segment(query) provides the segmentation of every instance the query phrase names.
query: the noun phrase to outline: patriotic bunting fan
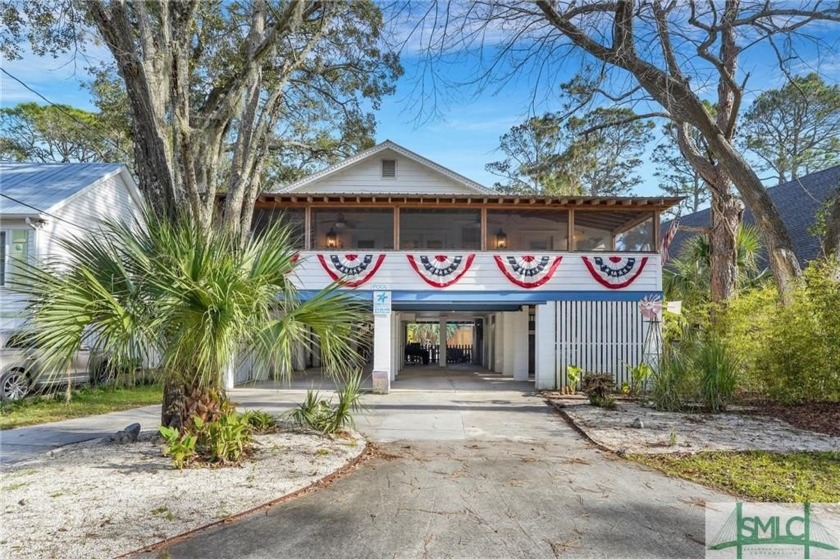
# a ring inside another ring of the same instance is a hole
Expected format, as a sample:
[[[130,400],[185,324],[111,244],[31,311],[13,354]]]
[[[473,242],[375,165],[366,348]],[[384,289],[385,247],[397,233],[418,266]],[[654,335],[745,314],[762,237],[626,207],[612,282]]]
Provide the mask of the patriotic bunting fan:
[[[604,286],[611,289],[620,289],[628,286],[636,280],[643,270],[649,258],[613,256],[605,257],[592,257],[582,256],[583,262],[594,279]]]
[[[469,269],[473,262],[475,255],[471,254],[466,256],[452,256],[444,255],[422,256],[406,255],[411,266],[426,283],[434,287],[443,288],[456,283]]]
[[[526,255],[520,256],[498,256],[494,257],[497,265],[501,271],[513,284],[525,288],[535,288],[541,286],[552,278],[563,257],[558,257]]]
[[[378,270],[385,258],[384,254],[377,255],[369,254],[362,255],[353,253],[342,254],[318,255],[320,263],[332,280],[337,281],[348,287],[357,287],[368,281]]]

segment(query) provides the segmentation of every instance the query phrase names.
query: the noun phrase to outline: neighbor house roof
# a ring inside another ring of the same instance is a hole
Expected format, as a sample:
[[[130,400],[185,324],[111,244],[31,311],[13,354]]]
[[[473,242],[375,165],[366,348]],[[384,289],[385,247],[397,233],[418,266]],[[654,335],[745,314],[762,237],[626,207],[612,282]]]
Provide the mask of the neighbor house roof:
[[[127,186],[139,202],[140,196],[136,184],[124,164],[116,163],[0,163],[0,215],[7,217],[17,216],[22,217],[35,216],[56,211],[89,188],[120,173]]]
[[[816,220],[817,212],[825,201],[837,194],[840,187],[840,164],[767,189],[773,203],[779,212],[790,236],[796,256],[802,265],[820,255],[820,240],[812,235],[809,230]],[[711,223],[710,209],[706,209],[680,217],[679,226],[696,227],[708,227]],[[686,241],[696,234],[680,230],[673,239],[670,250],[671,257],[677,257]],[[744,225],[754,225],[754,218],[750,210],[746,209],[744,215]],[[663,236],[671,225],[670,221],[662,224],[660,231]]]
[[[286,193],[295,191],[322,179],[351,167],[386,150],[390,150],[434,171],[464,186],[468,189],[477,193],[494,193],[494,191],[468,178],[407,149],[389,140],[387,140],[375,146],[345,160],[283,187],[277,189],[272,193]]]

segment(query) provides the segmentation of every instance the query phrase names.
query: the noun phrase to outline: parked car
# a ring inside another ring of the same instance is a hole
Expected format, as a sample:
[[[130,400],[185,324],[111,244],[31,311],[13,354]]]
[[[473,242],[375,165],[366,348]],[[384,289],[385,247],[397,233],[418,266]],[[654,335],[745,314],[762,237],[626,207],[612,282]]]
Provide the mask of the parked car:
[[[104,384],[114,379],[114,371],[105,356],[92,351],[89,347],[83,346],[75,353],[68,368],[63,372],[47,370],[36,345],[32,343],[31,336],[19,331],[0,332],[0,400],[18,400],[33,392],[53,387],[82,384]]]

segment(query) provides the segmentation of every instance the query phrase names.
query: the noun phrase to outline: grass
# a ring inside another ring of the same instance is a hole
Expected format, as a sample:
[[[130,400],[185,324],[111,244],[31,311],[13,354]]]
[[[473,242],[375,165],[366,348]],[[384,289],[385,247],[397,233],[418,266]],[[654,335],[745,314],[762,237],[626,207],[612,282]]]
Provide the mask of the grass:
[[[86,387],[73,391],[71,402],[64,402],[64,391],[53,394],[29,397],[19,401],[0,403],[0,429],[7,429],[105,413],[161,403],[162,399],[162,385],[155,384],[130,387],[110,387],[100,388]]]
[[[743,452],[705,452],[692,455],[629,455],[629,459],[658,469],[669,475],[686,479],[714,488],[723,490],[751,500],[773,502],[816,502],[827,503],[840,502],[840,452],[810,452],[772,453],[760,451]]]

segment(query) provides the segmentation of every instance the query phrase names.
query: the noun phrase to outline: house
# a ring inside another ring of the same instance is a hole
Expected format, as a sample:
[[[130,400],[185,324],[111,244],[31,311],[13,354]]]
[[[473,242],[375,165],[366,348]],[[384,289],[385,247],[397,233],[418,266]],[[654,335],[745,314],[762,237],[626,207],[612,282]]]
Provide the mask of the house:
[[[19,259],[34,262],[48,258],[61,258],[65,253],[57,241],[62,237],[87,235],[96,230],[98,222],[103,218],[130,220],[143,208],[142,196],[127,169],[123,164],[94,163],[41,164],[37,163],[0,163],[0,272],[0,330],[15,329],[23,320],[24,300],[8,291],[8,283]]]
[[[810,261],[820,256],[821,242],[811,231],[819,211],[827,201],[837,195],[840,188],[840,165],[809,174],[798,179],[767,188],[767,191],[774,205],[778,210],[790,236],[794,251],[803,268]],[[708,208],[679,218],[679,226],[696,228],[709,227],[711,223],[711,210]],[[684,244],[697,233],[679,230],[674,237],[669,250],[672,257],[679,257]],[[750,226],[754,225],[754,217],[749,209],[745,209],[743,223]],[[663,235],[668,229],[672,222],[663,222],[661,229]]]
[[[388,140],[364,152],[285,187],[261,193],[255,205],[255,226],[260,227],[272,219],[283,219],[298,232],[299,264],[294,277],[301,292],[316,291],[336,281],[371,303],[373,312],[373,376],[397,383],[406,363],[406,335],[408,324],[433,322],[446,332],[446,323],[472,324],[470,363],[518,380],[534,380],[537,389],[563,386],[567,364],[614,374],[619,382],[627,380],[627,365],[634,366],[645,358],[650,321],[642,312],[661,298],[662,278],[657,246],[660,213],[679,202],[677,198],[519,196],[500,194]],[[465,356],[463,351],[446,360],[447,348],[441,348],[439,366],[445,367]],[[319,366],[317,348],[300,357],[307,366]]]

